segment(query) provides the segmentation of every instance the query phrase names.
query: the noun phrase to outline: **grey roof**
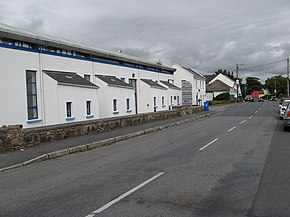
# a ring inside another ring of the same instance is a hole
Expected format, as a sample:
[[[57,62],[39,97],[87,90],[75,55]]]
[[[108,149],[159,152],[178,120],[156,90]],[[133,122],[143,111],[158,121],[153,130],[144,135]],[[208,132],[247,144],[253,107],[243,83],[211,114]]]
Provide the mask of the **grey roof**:
[[[152,62],[144,61],[138,58],[126,55],[119,53],[106,51],[101,49],[94,48],[77,43],[75,43],[59,38],[50,36],[43,34],[32,32],[28,30],[14,27],[6,25],[0,23],[0,37],[11,39],[18,40],[29,43],[33,43],[39,45],[49,46],[64,49],[72,50],[78,52],[84,53],[88,55],[93,55],[100,58],[110,59],[118,61],[125,62],[152,67],[157,69],[164,70],[172,72],[176,71],[176,69],[171,67],[157,64]]]
[[[217,76],[215,75],[204,75],[204,76],[206,79],[206,84],[207,84]]]
[[[181,67],[183,68],[189,72],[194,75],[195,78],[203,80],[206,78],[201,74],[197,72],[197,71],[190,68],[185,67]]]
[[[211,83],[206,86],[206,92],[217,92],[226,91],[230,91],[230,88],[232,88],[223,82],[219,80],[215,80],[215,81]]]
[[[55,80],[56,80],[59,85],[63,85],[74,86],[90,88],[99,88],[98,86],[90,82],[79,75],[75,73],[67,72],[51,71],[45,70],[44,73],[45,73],[50,77]]]
[[[95,76],[104,82],[108,84],[108,86],[113,86],[123,88],[128,88],[133,89],[134,87],[130,85],[118,78],[114,76],[102,75],[97,75]]]
[[[168,89],[162,86],[156,82],[150,79],[142,79],[140,80],[147,84],[151,87],[154,88],[167,90]]]
[[[161,83],[165,85],[171,89],[181,90],[182,89],[178,87],[167,81],[160,81]]]

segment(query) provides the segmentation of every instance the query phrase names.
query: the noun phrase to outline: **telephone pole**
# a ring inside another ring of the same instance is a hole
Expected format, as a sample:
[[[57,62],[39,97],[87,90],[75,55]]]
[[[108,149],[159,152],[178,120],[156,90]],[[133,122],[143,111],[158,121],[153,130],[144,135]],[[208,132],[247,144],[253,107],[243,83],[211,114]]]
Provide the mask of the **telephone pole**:
[[[236,99],[238,103],[239,86],[239,84],[238,75],[239,65],[244,65],[242,64],[236,64],[236,84],[237,92],[236,90],[237,94],[237,99]]]
[[[289,58],[286,59],[287,63],[287,98],[289,98]]]

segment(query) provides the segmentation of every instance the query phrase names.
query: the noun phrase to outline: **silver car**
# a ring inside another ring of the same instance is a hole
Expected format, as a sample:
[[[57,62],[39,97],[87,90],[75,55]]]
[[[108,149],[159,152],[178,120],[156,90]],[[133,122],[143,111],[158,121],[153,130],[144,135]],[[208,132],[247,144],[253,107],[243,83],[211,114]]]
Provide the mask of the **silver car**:
[[[290,127],[290,106],[288,103],[288,105],[284,112],[283,123],[284,127],[284,131],[288,131],[288,130]]]
[[[290,101],[288,98],[286,101],[285,99],[281,106],[279,106],[280,108],[279,109],[280,119],[282,120],[284,116],[285,111],[290,102]]]

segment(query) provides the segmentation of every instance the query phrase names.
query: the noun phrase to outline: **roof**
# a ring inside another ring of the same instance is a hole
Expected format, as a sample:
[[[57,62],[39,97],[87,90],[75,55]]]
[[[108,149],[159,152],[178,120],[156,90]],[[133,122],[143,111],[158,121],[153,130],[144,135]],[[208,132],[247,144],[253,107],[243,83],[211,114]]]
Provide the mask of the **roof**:
[[[217,76],[215,75],[204,75],[204,76],[206,80],[206,84],[207,84]]]
[[[110,52],[105,50],[94,48],[77,43],[74,43],[67,40],[43,34],[32,32],[28,30],[14,27],[6,25],[0,23],[0,37],[17,40],[29,43],[46,46],[56,47],[56,48],[72,50],[78,52],[84,53],[88,55],[92,55],[96,57],[115,60],[118,61],[145,66],[167,71],[172,72],[176,71],[176,69],[168,66],[161,65],[151,62],[142,60],[138,58],[126,55],[120,53]]]
[[[185,67],[181,67],[186,70],[195,76],[195,78],[198,78],[203,80],[206,78],[204,76],[195,70],[190,68]]]
[[[232,88],[223,82],[219,80],[217,80],[213,82],[212,83],[207,85],[206,88],[206,92],[213,92],[226,91],[230,91],[230,88]]]
[[[182,89],[178,87],[167,81],[160,81],[161,83],[165,85],[171,89],[181,90]]]
[[[142,79],[140,80],[147,84],[151,87],[154,88],[167,90],[168,89],[162,86],[156,82],[150,79]]]
[[[112,86],[116,87],[125,88],[133,89],[134,87],[130,85],[118,78],[114,76],[100,75],[96,75],[97,78],[108,84],[108,86]]]
[[[99,88],[98,86],[85,79],[79,75],[75,73],[69,72],[67,72],[51,71],[46,70],[43,72],[53,79],[57,81],[58,85],[63,85],[74,86],[90,88]]]

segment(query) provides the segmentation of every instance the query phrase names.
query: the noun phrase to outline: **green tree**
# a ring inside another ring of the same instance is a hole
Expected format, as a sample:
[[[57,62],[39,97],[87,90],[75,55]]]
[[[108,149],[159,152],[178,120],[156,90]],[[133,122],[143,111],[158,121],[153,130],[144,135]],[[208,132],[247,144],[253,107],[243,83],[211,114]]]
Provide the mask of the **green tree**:
[[[256,77],[247,77],[246,80],[246,95],[250,95],[253,91],[258,91],[262,90],[262,85],[260,81],[259,81],[260,79]]]
[[[275,95],[275,89],[276,91],[276,96],[278,97],[282,97],[287,95],[287,78],[283,77],[280,75],[278,76],[276,76],[269,78],[265,81],[265,85],[264,85],[266,89],[268,89],[271,95]]]

